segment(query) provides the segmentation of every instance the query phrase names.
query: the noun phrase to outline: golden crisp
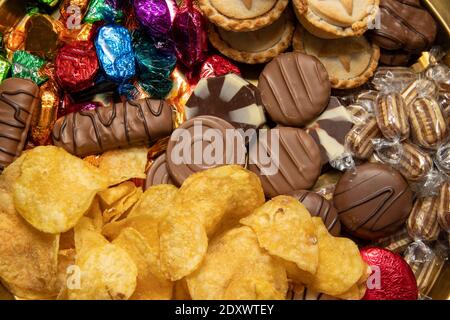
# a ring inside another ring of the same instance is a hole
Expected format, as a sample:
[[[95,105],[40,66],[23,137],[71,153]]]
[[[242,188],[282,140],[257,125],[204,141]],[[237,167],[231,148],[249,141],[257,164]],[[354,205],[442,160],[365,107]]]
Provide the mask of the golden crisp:
[[[161,269],[164,275],[169,279],[173,281],[179,280],[194,270],[196,270],[202,261],[208,246],[208,239],[204,228],[201,222],[194,216],[181,215],[177,214],[173,215],[169,214],[159,225],[160,253],[160,257]]]
[[[138,148],[116,149],[118,150],[109,151],[100,156],[98,160],[98,167],[102,173],[104,175],[109,178],[109,185],[115,185],[134,178],[146,179],[145,169],[147,164],[147,147],[138,147]]]
[[[286,196],[278,196],[267,202],[261,207],[255,210],[253,214],[241,220],[242,224],[251,227],[256,234],[261,247],[267,250],[270,254],[296,264],[299,269],[313,275],[317,270],[319,259],[319,251],[317,240],[316,229],[309,213],[306,209],[299,201],[292,197]]]
[[[193,300],[204,299],[284,299],[288,288],[288,284],[284,268],[264,250],[260,248],[257,237],[249,227],[240,227],[229,231],[213,240],[210,244],[205,258],[199,269],[186,278],[190,294]]]
[[[132,210],[128,216],[128,217],[132,217],[140,215],[148,215],[153,217],[157,220],[159,220],[166,215],[167,208],[172,204],[173,200],[176,195],[178,190],[175,186],[166,184],[162,184],[151,187],[145,191],[137,204]]]
[[[95,195],[99,191],[106,189],[107,183],[94,167],[90,166],[80,159],[71,155],[61,148],[49,146],[35,148],[25,154],[20,169],[20,173],[12,187],[14,202],[17,210],[32,226],[41,231],[55,234],[67,231],[72,228],[89,208]]]
[[[351,290],[354,291],[352,287],[360,280],[362,276],[366,274],[367,266],[362,259],[358,248],[354,242],[349,239],[345,238],[334,237],[329,234],[321,218],[316,217],[312,219],[316,226],[319,246],[319,266],[310,287],[316,291],[328,294],[332,296],[339,296]],[[356,296],[349,293],[348,296]]]
[[[12,195],[0,188],[0,278],[14,295],[24,299],[40,299],[56,297],[57,291],[57,257],[58,251],[59,235],[46,234],[32,227],[18,214],[14,208],[13,199]]]
[[[154,262],[151,250],[142,235],[133,228],[125,228],[113,242],[113,243],[127,252],[136,264],[138,272],[137,279],[136,288],[130,299],[135,300],[168,300],[172,298],[173,283],[154,275],[151,270]]]

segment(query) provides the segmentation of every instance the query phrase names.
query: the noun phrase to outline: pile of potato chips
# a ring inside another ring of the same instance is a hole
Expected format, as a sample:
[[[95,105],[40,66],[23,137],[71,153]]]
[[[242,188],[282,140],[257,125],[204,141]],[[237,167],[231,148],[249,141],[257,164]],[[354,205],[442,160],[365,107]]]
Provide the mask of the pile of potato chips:
[[[147,161],[147,148],[134,148],[115,151],[81,160],[56,147],[49,146],[35,148],[26,152],[0,175],[0,279],[3,284],[17,299],[286,299],[290,287],[304,287],[339,299],[359,299],[365,294],[365,283],[371,269],[361,259],[358,248],[350,239],[331,237],[320,218],[313,218],[303,205],[292,197],[280,196],[266,202],[260,181],[254,174],[238,166],[225,166],[195,174],[188,178],[180,188],[170,185],[154,186],[144,192],[135,182],[144,178]]]

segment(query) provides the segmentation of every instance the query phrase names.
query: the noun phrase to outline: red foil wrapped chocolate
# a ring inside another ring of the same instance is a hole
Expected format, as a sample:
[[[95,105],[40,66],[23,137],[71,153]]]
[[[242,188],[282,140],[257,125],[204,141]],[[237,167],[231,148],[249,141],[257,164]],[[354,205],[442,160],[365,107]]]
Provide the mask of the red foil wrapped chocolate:
[[[206,60],[208,47],[207,40],[206,23],[200,11],[194,7],[192,0],[184,0],[185,4],[178,11],[173,22],[172,30],[173,38],[176,44],[177,58],[185,67],[190,68]]]
[[[378,247],[367,247],[360,250],[363,259],[372,269],[372,273],[367,282],[367,289],[363,300],[416,300],[418,297],[418,289],[415,277],[410,267],[404,259],[399,255],[386,249]]]
[[[99,64],[95,48],[91,41],[74,41],[74,42],[64,45],[59,51],[56,58],[56,77],[58,82],[62,88],[70,92],[76,92],[88,88],[94,84],[94,80],[99,70]]]
[[[200,79],[203,78],[217,77],[231,73],[234,73],[238,75],[241,75],[240,69],[235,65],[225,58],[219,55],[213,55],[209,57],[203,64],[200,71]]]

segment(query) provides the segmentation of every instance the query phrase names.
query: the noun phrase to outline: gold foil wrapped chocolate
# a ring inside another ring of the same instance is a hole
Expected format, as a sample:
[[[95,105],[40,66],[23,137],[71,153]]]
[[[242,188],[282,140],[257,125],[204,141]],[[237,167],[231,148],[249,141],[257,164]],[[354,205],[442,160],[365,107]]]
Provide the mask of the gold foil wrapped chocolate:
[[[173,87],[171,91],[168,96],[167,101],[175,108],[176,112],[174,119],[174,127],[176,128],[182,123],[186,120],[185,111],[185,106],[187,101],[192,93],[193,89],[183,74],[177,69],[172,72],[171,78],[173,82]]]
[[[37,109],[33,119],[32,125],[31,136],[34,143],[38,145],[46,145],[50,143],[49,139],[52,129],[57,117],[58,108],[60,99],[57,86],[53,80],[50,80],[40,87],[40,96],[41,104]]]

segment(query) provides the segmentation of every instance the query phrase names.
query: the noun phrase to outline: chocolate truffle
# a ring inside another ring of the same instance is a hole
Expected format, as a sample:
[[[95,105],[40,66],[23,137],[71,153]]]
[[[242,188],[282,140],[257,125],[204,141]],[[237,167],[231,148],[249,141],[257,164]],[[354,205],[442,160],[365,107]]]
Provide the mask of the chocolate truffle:
[[[173,129],[172,116],[172,110],[170,106],[162,100],[142,99],[139,100],[113,104],[109,107],[98,108],[94,110],[84,111],[69,114],[57,120],[52,133],[54,145],[61,147],[70,153],[82,157],[100,153],[118,148],[153,143],[159,139],[170,135]]]
[[[262,100],[265,107],[272,120],[281,125],[299,127],[307,124],[319,115],[326,107],[329,101],[331,91],[331,87],[327,71],[321,62],[315,57],[300,53],[286,53],[277,57],[266,66],[260,76],[258,86],[261,91]]]
[[[205,115],[215,116],[225,120],[237,127],[246,128],[257,128],[263,125],[266,121],[260,93],[257,87],[254,86],[235,74],[228,74],[224,76],[201,79],[186,104],[185,111],[188,120],[196,116]]]
[[[391,235],[400,227],[404,224],[412,208],[413,196],[411,189],[406,181],[399,172],[387,165],[376,163],[367,163],[356,167],[356,172],[348,171],[341,177],[336,186],[333,201],[339,215],[340,220],[345,229],[353,236],[369,240],[374,240]]]
[[[199,116],[185,122],[177,129],[173,133],[170,138],[166,152],[167,168],[171,177],[176,185],[180,186],[191,174],[223,165],[230,164],[234,164],[245,165],[246,153],[246,149],[244,139],[240,132],[230,123],[222,119],[212,116]]]
[[[306,208],[312,216],[316,216],[321,217],[325,225],[330,233],[334,236],[339,236],[341,227],[337,211],[334,207],[331,201],[327,200],[322,196],[314,192],[309,191],[305,190],[300,190],[291,192],[287,194],[299,200]]]
[[[146,190],[152,186],[156,185],[165,184],[174,184],[168,172],[165,153],[157,158],[152,164],[148,172],[147,171],[147,176],[146,181],[144,186],[144,190]]]
[[[314,184],[320,174],[321,169],[320,152],[319,148],[312,138],[303,129],[288,127],[276,127],[276,128],[268,130],[266,135],[259,131],[258,140],[251,140],[249,148],[249,159],[248,168],[259,176],[265,193],[267,197],[274,197],[278,195],[285,194],[292,191],[311,188]]]
[[[383,49],[394,50],[402,49],[408,52],[418,53],[430,47],[434,41],[437,31],[437,27],[436,23],[430,14],[420,4],[420,0],[380,0],[380,27],[373,30],[372,41]]]
[[[0,86],[0,172],[17,158],[19,157],[25,145],[32,118],[33,113],[39,102],[39,87],[32,81],[19,78],[11,78],[2,82]]]

